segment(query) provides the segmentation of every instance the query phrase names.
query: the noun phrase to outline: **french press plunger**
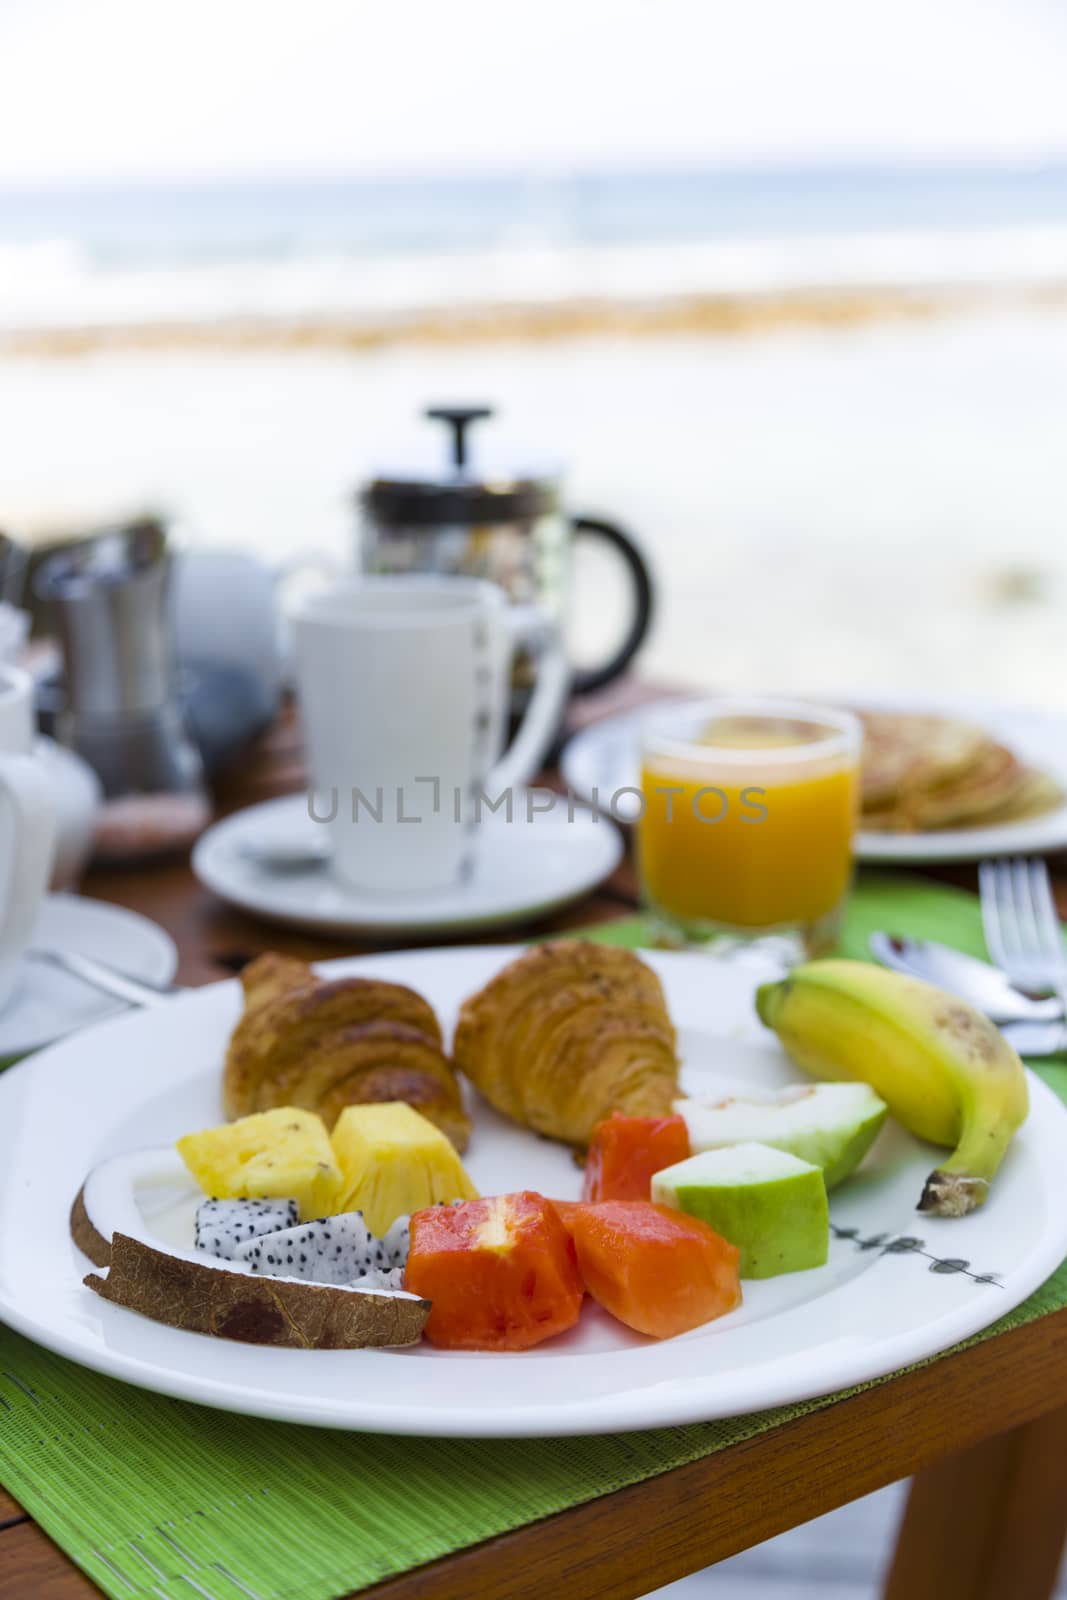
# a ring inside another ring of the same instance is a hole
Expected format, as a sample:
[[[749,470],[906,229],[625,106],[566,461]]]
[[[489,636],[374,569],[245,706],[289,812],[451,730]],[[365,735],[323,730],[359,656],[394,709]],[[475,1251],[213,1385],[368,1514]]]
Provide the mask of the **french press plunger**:
[[[374,476],[360,491],[360,565],[367,572],[458,574],[485,578],[501,586],[515,604],[536,603],[562,622],[567,608],[572,539],[596,539],[610,546],[625,564],[633,598],[623,636],[607,661],[575,671],[571,684],[576,693],[600,688],[622,673],[644,640],[651,620],[653,592],[648,566],[631,536],[613,522],[568,513],[564,508],[560,472],[502,467],[471,447],[471,426],[494,415],[488,406],[434,406],[423,414],[449,428],[449,449],[438,470],[400,470]],[[515,697],[524,699],[533,665],[520,660],[514,684]]]

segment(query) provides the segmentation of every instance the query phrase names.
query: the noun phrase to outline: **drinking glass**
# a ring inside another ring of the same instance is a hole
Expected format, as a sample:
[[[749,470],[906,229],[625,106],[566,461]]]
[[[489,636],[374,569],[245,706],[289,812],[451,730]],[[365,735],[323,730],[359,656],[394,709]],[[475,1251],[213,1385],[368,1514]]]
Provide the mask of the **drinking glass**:
[[[825,952],[836,940],[852,873],[852,851],[858,811],[861,726],[853,715],[817,705],[774,699],[721,698],[652,713],[642,731],[641,812],[637,829],[639,869],[644,899],[661,943],[686,947],[773,941],[774,955],[794,961]]]

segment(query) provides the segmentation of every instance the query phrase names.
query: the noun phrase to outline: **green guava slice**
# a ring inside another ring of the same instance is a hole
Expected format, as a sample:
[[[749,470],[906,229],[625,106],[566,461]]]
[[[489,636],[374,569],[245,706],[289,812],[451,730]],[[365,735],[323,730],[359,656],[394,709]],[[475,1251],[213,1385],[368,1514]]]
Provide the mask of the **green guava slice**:
[[[739,1270],[741,1278],[764,1278],[820,1266],[827,1261],[829,1244],[829,1212],[822,1168],[771,1146],[750,1142],[697,1154],[658,1173],[652,1178],[651,1199],[699,1218],[740,1250]]]
[[[858,1166],[879,1132],[888,1112],[885,1104],[869,1085],[860,1082],[797,1084],[765,1098],[729,1098],[718,1101],[689,1099],[677,1100],[673,1109],[685,1118],[693,1152],[717,1149],[753,1141],[782,1150],[822,1168],[827,1190],[832,1190]]]

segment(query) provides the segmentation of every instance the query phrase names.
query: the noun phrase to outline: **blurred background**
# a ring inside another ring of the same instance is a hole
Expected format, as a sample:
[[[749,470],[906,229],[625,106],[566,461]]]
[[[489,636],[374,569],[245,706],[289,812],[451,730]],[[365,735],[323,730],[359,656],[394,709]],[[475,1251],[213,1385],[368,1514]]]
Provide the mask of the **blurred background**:
[[[179,517],[186,541],[239,547],[280,563],[312,549],[342,556],[352,540],[351,489],[369,470],[412,446],[423,404],[458,399],[496,405],[496,442],[522,459],[566,461],[573,505],[614,514],[644,542],[662,597],[642,666],[663,682],[820,689],[937,685],[1055,706],[1067,664],[1067,478],[1061,460],[1067,377],[1067,14],[1051,0],[870,0],[748,0],[546,0],[521,10],[481,0],[370,5],[357,0],[154,0],[1,0],[0,22],[0,526],[28,541],[149,506]],[[577,577],[611,613],[614,570],[590,557]],[[583,627],[596,630],[598,605],[582,605]]]

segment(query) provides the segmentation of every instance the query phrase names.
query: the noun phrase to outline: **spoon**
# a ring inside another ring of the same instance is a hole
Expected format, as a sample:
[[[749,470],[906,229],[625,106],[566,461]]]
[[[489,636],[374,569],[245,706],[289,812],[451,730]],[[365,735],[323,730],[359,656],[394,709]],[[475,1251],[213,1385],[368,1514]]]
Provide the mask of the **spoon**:
[[[1064,1022],[1064,1012],[1059,998],[1036,998],[1013,985],[1002,970],[988,963],[936,942],[908,938],[883,932],[874,932],[869,939],[870,950],[881,963],[897,971],[928,981],[970,1003],[997,1023],[1019,1023]]]
[[[31,947],[24,952],[25,956],[34,961],[51,965],[80,980],[99,991],[137,1008],[156,1005],[183,991],[178,985],[156,983],[130,975],[111,965],[77,951],[55,948]]]
[[[295,873],[325,866],[331,858],[331,850],[327,839],[310,836],[289,838],[281,836],[273,837],[265,835],[241,840],[237,851],[245,861],[261,870],[276,873]]]

